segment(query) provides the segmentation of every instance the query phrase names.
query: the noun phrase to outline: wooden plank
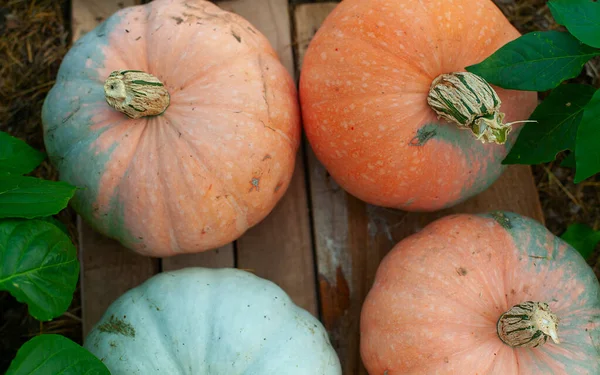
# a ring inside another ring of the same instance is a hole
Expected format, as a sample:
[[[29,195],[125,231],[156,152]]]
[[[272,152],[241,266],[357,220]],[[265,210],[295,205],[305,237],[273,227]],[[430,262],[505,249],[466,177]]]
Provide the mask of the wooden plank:
[[[139,284],[157,272],[159,267],[158,260],[138,255],[120,245],[118,242],[109,239],[95,232],[80,218],[78,218],[79,254],[81,265],[80,287],[81,293],[83,329],[84,337],[100,318],[108,306],[124,292]],[[74,41],[93,29],[105,19],[121,8],[134,5],[140,2],[135,0],[106,0],[101,2],[92,0],[72,0],[72,32]]]
[[[294,176],[286,194],[267,218],[250,230],[237,241],[237,267],[253,270],[257,275],[275,282],[287,292],[295,303],[316,315],[317,311],[316,289],[314,271],[314,264],[303,157],[301,150],[297,156]],[[243,16],[266,36],[277,53],[281,61],[292,75],[294,71],[289,14],[288,0],[239,0],[236,1],[219,2],[219,6]]]
[[[308,154],[309,178],[316,248],[320,298],[320,311],[323,322],[340,357],[345,374],[367,375],[360,358],[359,343],[360,313],[363,301],[371,286],[378,266],[381,260],[397,242],[421,229],[431,221],[451,213],[465,212],[474,213],[500,209],[513,211],[543,221],[543,214],[530,168],[526,166],[510,166],[494,185],[481,194],[458,206],[434,213],[411,213],[369,205],[349,195],[339,187],[309,149]],[[296,55],[300,62],[311,38],[325,18],[338,3],[299,4],[294,10],[295,34],[298,51]]]
[[[101,1],[87,0],[72,0],[72,29],[73,41],[77,40],[86,33],[92,30],[100,23],[119,9],[141,3],[141,1],[131,0],[105,0]]]
[[[162,271],[168,271],[191,267],[223,268],[227,267],[231,268],[235,266],[234,249],[233,242],[217,249],[195,254],[183,254],[162,259]]]
[[[106,237],[94,231],[78,217],[79,247],[79,254],[81,266],[80,287],[81,292],[83,331],[84,338],[104,313],[110,304],[126,291],[140,284],[147,279],[158,272],[159,268],[158,260],[139,255],[122,246],[117,242]]]

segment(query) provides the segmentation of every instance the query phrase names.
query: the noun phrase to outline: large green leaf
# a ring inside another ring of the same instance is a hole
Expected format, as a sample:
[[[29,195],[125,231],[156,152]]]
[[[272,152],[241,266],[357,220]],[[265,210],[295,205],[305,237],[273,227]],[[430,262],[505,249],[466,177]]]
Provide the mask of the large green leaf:
[[[557,23],[566,27],[568,31],[585,44],[598,48],[600,48],[600,2],[592,0],[552,0],[547,3],[550,10]]]
[[[11,136],[4,132],[0,132],[0,172],[5,173],[17,174],[18,175],[29,173],[44,160],[45,154],[32,148],[25,142],[17,138]]]
[[[573,152],[568,153],[568,155],[564,158],[560,164],[561,167],[565,167],[569,168],[574,169],[576,168],[575,153],[575,152],[571,151]]]
[[[564,80],[577,76],[586,62],[591,58],[600,54],[600,50],[593,48],[582,43],[569,33],[556,31],[545,31],[528,33],[506,44],[482,62],[465,68],[470,72],[479,75],[491,83],[504,88],[511,89],[535,91],[545,91],[556,87]]]
[[[79,273],[79,265],[75,248],[69,237],[53,224],[40,220],[1,220],[0,225],[0,290],[8,290],[18,301],[27,303],[31,315],[38,320],[47,321],[64,313],[68,308],[74,293]]]
[[[600,240],[600,231],[596,231],[584,224],[577,223],[569,226],[565,232],[561,236],[561,238],[577,250],[586,260],[590,257],[594,251],[596,246]]]
[[[564,84],[554,89],[548,97],[535,109],[530,118],[538,123],[526,123],[520,133],[516,142],[503,162],[505,164],[535,164],[552,161],[559,152],[569,149],[574,151],[577,134],[577,129],[582,117],[584,108],[594,94],[594,88],[588,85],[572,84]]]
[[[599,172],[600,172],[600,91],[599,89],[585,107],[583,112],[583,116],[579,125],[577,133],[575,154],[576,162],[576,174],[573,182],[577,183]]]
[[[6,375],[110,375],[110,371],[106,367],[100,360],[84,348],[67,338],[60,335],[52,334],[47,334],[34,337],[25,343],[19,350],[15,358],[11,364]]]
[[[0,175],[0,218],[12,217],[27,218],[31,218],[54,215],[66,207],[75,192],[76,188],[64,182],[58,182],[23,176]]]

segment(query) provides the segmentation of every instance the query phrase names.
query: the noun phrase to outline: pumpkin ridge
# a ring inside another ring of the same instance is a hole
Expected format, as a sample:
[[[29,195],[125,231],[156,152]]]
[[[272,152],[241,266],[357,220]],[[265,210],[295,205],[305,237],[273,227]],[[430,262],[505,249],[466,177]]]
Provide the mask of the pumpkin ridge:
[[[197,76],[191,77],[183,84],[179,90],[175,90],[173,94],[184,92],[191,85],[195,84],[199,80],[203,78],[209,78],[211,74],[217,73],[224,69],[229,68],[235,63],[243,59],[247,58],[247,56],[257,52],[250,48],[243,54],[237,54],[233,56],[226,58],[218,64],[215,64],[207,69],[201,72],[199,72]]]
[[[165,151],[162,142],[166,143],[168,136],[165,134],[174,130],[169,120],[166,119],[156,124],[159,135],[155,139],[157,143],[155,151],[158,159],[158,169],[165,171],[169,171],[169,165],[165,164],[165,158],[160,157]],[[173,223],[177,222],[177,215],[173,212],[174,208],[169,199],[171,195],[169,180],[165,178],[161,178],[159,181],[159,187],[158,191],[162,194],[163,198],[158,200],[163,202],[163,209],[166,214],[168,222]],[[170,252],[174,254],[181,253],[182,248],[179,243],[177,236],[178,231],[173,231],[173,226],[169,226],[168,235],[169,245]],[[177,166],[181,171],[181,163],[177,162]],[[172,139],[177,140],[176,136]],[[162,132],[163,136],[159,136]]]
[[[151,309],[140,308],[148,302],[150,302],[145,295],[149,288],[143,288],[138,294],[139,308],[136,309],[138,314],[140,314],[135,317],[144,322],[146,327],[143,327],[143,329],[148,329],[147,327],[160,327],[162,322],[158,318],[156,314],[155,315]],[[183,366],[182,362],[177,360],[177,355],[174,350],[173,345],[166,340],[172,336],[158,334],[154,336],[158,340],[153,340],[153,344],[162,349],[158,352],[162,354],[166,352],[170,360],[171,366],[178,368],[179,372],[178,375],[182,375],[188,373],[182,366]]]
[[[446,61],[445,56],[445,52],[443,47],[443,43],[436,44],[428,37],[429,47],[429,51],[436,49],[440,52],[437,54],[432,54],[425,58],[431,58],[432,56],[436,58],[436,65],[437,71],[442,72],[444,71],[443,61]],[[423,2],[423,0],[417,0],[423,9],[423,13],[429,21],[428,26],[430,30],[435,30],[435,35],[439,36],[441,32],[440,28],[438,27],[439,23],[432,19],[434,13]],[[439,37],[439,40],[445,40],[443,35]],[[465,43],[460,43],[461,47]],[[431,77],[432,82],[435,77]]]
[[[406,57],[395,54],[394,52],[378,44],[373,43],[365,38],[359,33],[352,33],[353,41],[359,41],[363,46],[363,52],[368,47],[374,50],[379,50],[383,52],[387,55],[404,64],[413,68],[412,72],[416,74],[411,79],[416,80],[421,77],[425,78],[427,81],[431,82],[433,79],[433,77],[421,67],[414,64],[414,60]]]
[[[140,148],[139,146],[143,139],[148,127],[147,120],[141,120],[147,123],[142,125],[143,127],[139,134],[138,138],[134,141],[135,146],[130,154],[129,160],[125,162],[126,167],[123,169],[123,173],[119,178],[120,182],[115,185],[111,200],[108,204],[104,206],[106,209],[101,212],[99,210],[94,214],[92,211],[92,216],[98,216],[103,218],[98,225],[112,235],[108,236],[114,239],[121,237],[129,239],[129,242],[134,244],[139,241],[135,241],[135,235],[125,229],[127,227],[123,224],[126,220],[125,215],[125,206],[120,201],[120,194],[122,181],[129,173]],[[97,201],[97,196],[101,196],[104,188],[105,184],[101,184],[104,174],[99,178],[98,185],[98,191],[96,195],[96,203]],[[125,147],[125,145],[113,143],[114,147]],[[123,133],[129,134],[130,128]],[[115,151],[114,149],[110,151],[111,156]],[[98,140],[102,137],[98,135]],[[118,236],[113,234],[118,232]],[[98,207],[104,207],[99,205]]]
[[[345,100],[354,101],[357,99],[372,99],[374,100],[397,96],[404,97],[405,95],[412,96],[412,95],[420,97],[427,95],[422,91],[404,91],[400,93],[373,94],[354,95],[350,94],[346,96],[337,96],[329,98],[324,99],[310,103],[311,107],[318,107],[333,102],[340,102]]]
[[[244,223],[248,223],[247,215],[238,203],[238,199],[232,191],[227,188],[228,184],[219,174],[215,172],[204,163],[204,158],[199,155],[198,150],[189,140],[194,138],[193,135],[188,132],[184,129],[180,130],[187,135],[181,138],[193,155],[193,159],[196,164],[209,175],[213,176],[221,185],[228,197],[226,200],[230,207],[238,213],[238,220],[243,217]],[[170,121],[172,127],[173,126],[175,131],[180,131],[176,126],[173,121]],[[224,163],[216,156],[214,156],[218,163]],[[236,164],[237,160],[232,160],[232,163]],[[164,118],[169,118],[165,114]],[[247,201],[243,203],[247,206]],[[230,198],[234,201],[232,202],[229,198]]]

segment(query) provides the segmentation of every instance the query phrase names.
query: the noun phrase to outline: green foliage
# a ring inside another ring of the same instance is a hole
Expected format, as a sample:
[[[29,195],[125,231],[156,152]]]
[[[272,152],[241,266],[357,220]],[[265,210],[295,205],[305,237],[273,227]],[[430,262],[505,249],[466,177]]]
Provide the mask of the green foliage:
[[[557,23],[566,27],[569,32],[582,42],[593,47],[600,48],[600,2],[589,0],[552,0],[547,3],[550,10]]]
[[[566,231],[562,234],[561,238],[573,247],[586,259],[590,257],[594,251],[596,246],[600,241],[600,231],[595,231],[587,225],[577,223],[569,226]]]
[[[103,363],[91,353],[74,342],[62,336],[53,334],[36,336],[31,339],[20,348],[15,359],[11,363],[6,375],[48,375],[52,374],[73,375],[110,375],[109,371]]]
[[[556,21],[567,28],[568,32],[550,31],[525,34],[503,46],[488,58],[478,64],[467,67],[468,71],[479,75],[491,83],[506,89],[537,91],[555,90],[533,111],[530,119],[538,121],[524,125],[515,144],[503,164],[534,164],[552,161],[561,151],[571,151],[560,165],[575,168],[575,184],[600,172],[600,94],[592,86],[567,84],[562,83],[580,74],[585,63],[594,56],[600,56],[600,2],[591,0],[550,0],[548,5]]]
[[[66,207],[75,192],[76,188],[66,183],[45,180],[22,175],[30,172],[44,160],[44,154],[30,147],[26,143],[3,132],[0,132],[0,218],[34,218],[54,215]]]
[[[44,160],[45,156],[44,154],[32,148],[23,141],[13,137],[4,132],[0,132],[0,173],[7,173],[19,175],[29,173]]]
[[[545,91],[556,87],[564,80],[576,77],[581,71],[585,63],[594,56],[600,55],[600,50],[587,46],[568,33],[557,31],[544,31],[528,33],[505,45],[481,63],[467,67],[467,71],[479,75],[492,84],[509,89],[536,91]]]
[[[583,116],[577,130],[577,139],[575,151],[576,167],[576,173],[574,182],[577,183],[591,176],[600,171],[600,89],[594,95],[584,109]]]
[[[31,315],[38,320],[47,321],[64,313],[68,308],[75,290],[79,272],[79,265],[75,248],[71,242],[70,238],[57,227],[49,222],[38,220],[2,220],[0,224],[0,290],[7,290],[19,301],[27,304]]]
[[[63,314],[70,305],[79,275],[79,266],[76,250],[70,239],[67,228],[52,216],[66,207],[77,188],[63,182],[54,182],[23,175],[29,173],[44,160],[45,155],[33,149],[24,142],[0,131],[0,290],[6,290],[19,301],[27,304],[31,315],[38,320],[47,321]],[[7,375],[44,374],[87,374],[110,375],[108,369],[95,357],[85,349],[68,339],[58,335],[42,335],[32,339],[22,346],[8,371]]]
[[[588,85],[569,84],[560,86],[553,90],[546,100],[539,105],[532,114],[530,119],[539,121],[535,123],[529,123],[524,126],[515,144],[503,163],[508,164],[533,164],[547,162],[554,160],[557,154],[562,151],[575,149],[577,133],[577,126],[583,116],[584,108],[594,94],[594,88]]]
[[[76,188],[64,182],[49,181],[32,177],[22,176],[6,175],[0,177],[0,218],[33,218],[52,215],[56,214],[65,208],[75,192]]]

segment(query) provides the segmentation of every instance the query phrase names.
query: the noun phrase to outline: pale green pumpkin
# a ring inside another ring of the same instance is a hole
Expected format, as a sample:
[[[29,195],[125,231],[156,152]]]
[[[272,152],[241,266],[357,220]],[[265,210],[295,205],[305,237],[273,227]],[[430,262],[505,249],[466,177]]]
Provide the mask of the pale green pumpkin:
[[[308,312],[294,304],[282,289],[271,282],[244,271],[235,269],[188,268],[183,270],[161,273],[126,293],[113,303],[85,340],[84,346],[104,362],[113,375],[137,374],[202,375],[341,375],[339,360],[321,323]]]

